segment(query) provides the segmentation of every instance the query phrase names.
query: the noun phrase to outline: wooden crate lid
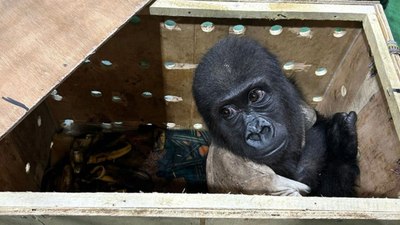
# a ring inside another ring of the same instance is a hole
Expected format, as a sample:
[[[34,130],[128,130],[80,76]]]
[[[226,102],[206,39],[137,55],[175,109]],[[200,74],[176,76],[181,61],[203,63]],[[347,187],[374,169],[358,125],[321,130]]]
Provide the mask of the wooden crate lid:
[[[149,0],[111,0],[97,1],[93,0],[79,1],[68,1],[64,0],[54,1],[37,1],[31,0],[19,1],[5,0],[0,5],[0,47],[1,51],[0,62],[0,139],[21,121],[31,111],[58,85],[90,54],[121,27],[126,21],[149,2]]]

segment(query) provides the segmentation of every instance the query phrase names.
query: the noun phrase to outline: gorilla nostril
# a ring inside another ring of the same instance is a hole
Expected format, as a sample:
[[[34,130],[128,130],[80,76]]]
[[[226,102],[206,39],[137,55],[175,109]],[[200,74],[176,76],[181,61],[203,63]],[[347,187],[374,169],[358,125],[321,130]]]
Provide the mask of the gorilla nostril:
[[[271,132],[272,130],[270,126],[266,126],[262,127],[262,128],[260,132],[262,134],[267,134]]]

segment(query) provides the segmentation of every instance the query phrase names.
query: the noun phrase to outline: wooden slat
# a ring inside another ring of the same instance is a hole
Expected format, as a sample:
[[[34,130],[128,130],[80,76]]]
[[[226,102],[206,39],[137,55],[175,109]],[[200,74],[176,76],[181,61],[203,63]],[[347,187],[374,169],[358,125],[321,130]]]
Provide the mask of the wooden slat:
[[[371,199],[338,198],[265,196],[255,195],[201,194],[195,194],[125,193],[26,193],[4,192],[0,194],[0,215],[18,215],[83,216],[115,216],[148,217],[171,217],[180,218],[184,217],[207,218],[237,218],[260,219],[366,219],[400,220],[400,201],[393,199]]]
[[[133,224],[142,225],[140,224],[151,225],[205,225],[200,223],[200,219],[194,218],[164,218],[156,217],[158,218],[142,217],[126,217],[104,216],[0,216],[0,225],[9,225],[13,224],[24,225],[111,225],[127,225]],[[372,225],[371,223],[367,223],[366,224],[364,220],[362,224],[350,224],[353,225]]]
[[[0,3],[0,48],[2,52],[0,60],[0,110],[1,116],[0,121],[0,137],[2,137],[36,106],[50,91],[67,77],[83,60],[111,35],[135,13],[146,4],[149,0],[119,0],[97,1],[92,0],[84,1],[68,1],[64,0],[56,1],[47,0],[41,1],[28,0],[22,1],[5,0]]]
[[[358,123],[357,127],[359,139],[359,158],[361,174],[360,173],[359,195],[371,197],[398,197],[400,192],[400,143],[397,136],[384,96],[383,92],[378,92],[371,97],[368,104],[360,111]]]
[[[326,20],[342,20],[361,21],[366,14],[375,12],[373,5],[341,5],[332,3],[330,4],[313,4],[301,2],[276,3],[260,2],[245,2],[211,1],[177,0],[157,0],[150,8],[150,13],[154,15],[179,16],[208,17],[235,18],[248,18],[271,19],[303,19]]]
[[[400,80],[397,74],[396,68],[393,60],[388,50],[385,38],[382,31],[389,28],[381,27],[379,20],[380,14],[368,14],[365,18],[363,22],[364,30],[369,43],[374,60],[379,76],[382,87],[386,97],[386,100],[388,104],[397,133],[398,138],[400,139],[400,93],[394,92],[393,89],[400,89]]]
[[[176,225],[255,225],[265,224],[272,225],[351,225],[398,225],[399,221],[389,220],[381,220],[377,221],[372,219],[362,220],[316,220],[294,219],[236,219],[216,218],[212,219],[194,218],[171,218],[159,217],[155,218],[147,217],[126,217],[104,216],[0,216],[0,225],[7,225],[13,224],[24,225],[71,225],[102,224],[106,225],[110,224],[115,225],[140,224],[153,225],[166,225],[164,224]]]

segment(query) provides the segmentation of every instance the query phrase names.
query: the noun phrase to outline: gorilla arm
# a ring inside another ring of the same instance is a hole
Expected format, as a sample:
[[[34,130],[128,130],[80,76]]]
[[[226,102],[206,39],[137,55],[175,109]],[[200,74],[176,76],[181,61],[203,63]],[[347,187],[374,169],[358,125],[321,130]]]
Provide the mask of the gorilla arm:
[[[310,188],[304,184],[278,175],[269,167],[267,165],[259,164],[236,155],[229,151],[223,148],[219,148],[212,144],[211,144],[209,148],[206,167],[207,173],[207,182],[210,193],[227,193],[260,194],[288,196],[299,196],[304,195],[310,192]]]

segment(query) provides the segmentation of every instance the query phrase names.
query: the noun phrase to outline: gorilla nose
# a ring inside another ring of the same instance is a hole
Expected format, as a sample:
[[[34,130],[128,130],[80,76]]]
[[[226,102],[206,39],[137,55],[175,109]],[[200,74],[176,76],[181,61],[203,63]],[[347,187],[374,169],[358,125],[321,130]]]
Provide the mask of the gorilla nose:
[[[272,124],[268,121],[262,118],[257,118],[253,120],[247,125],[247,139],[253,140],[255,141],[259,141],[261,140],[261,136],[267,135],[273,133],[273,128]]]

